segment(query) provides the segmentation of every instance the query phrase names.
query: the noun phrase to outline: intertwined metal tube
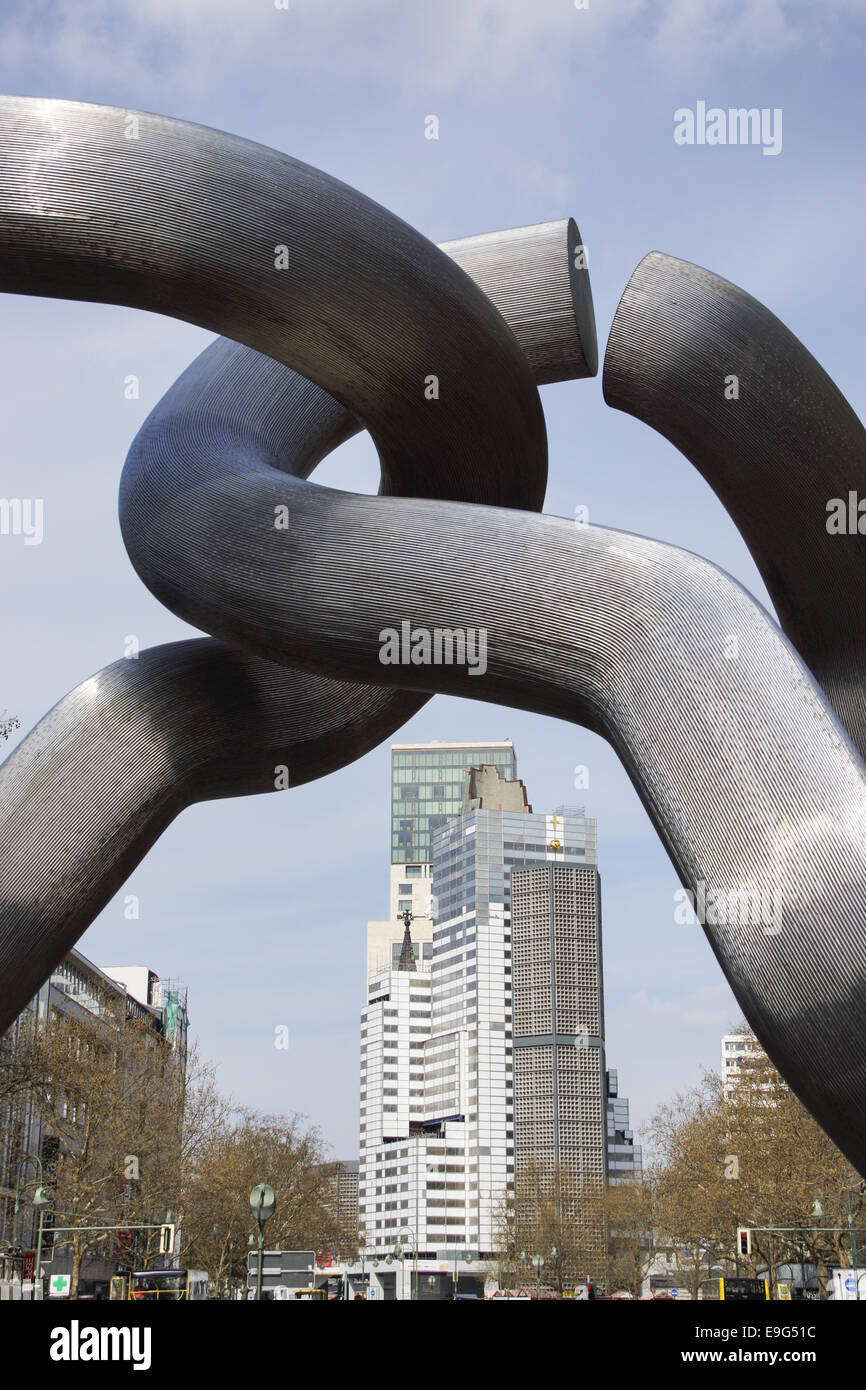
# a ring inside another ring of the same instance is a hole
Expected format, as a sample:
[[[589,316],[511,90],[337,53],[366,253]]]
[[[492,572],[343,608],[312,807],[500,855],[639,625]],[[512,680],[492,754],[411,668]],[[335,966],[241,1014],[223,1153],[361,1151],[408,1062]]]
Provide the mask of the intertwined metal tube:
[[[506,508],[540,506],[544,472],[544,429],[529,358],[499,314],[451,260],[380,209],[304,166],[232,138],[148,117],[133,164],[114,145],[120,112],[12,100],[4,121],[0,288],[155,306],[231,334],[244,348],[221,342],[197,359],[151,415],[131,449],[120,492],[123,535],[139,574],[167,606],[222,640],[172,644],[100,672],[61,701],[0,769],[0,965],[7,1022],[177,811],[199,798],[267,789],[284,761],[294,783],[327,772],[380,740],[434,690],[513,705],[584,724],[606,735],[618,751],[685,885],[722,903],[773,902],[772,911],[705,921],[705,931],[744,1011],[784,1075],[855,1164],[866,1165],[866,1039],[863,1032],[866,919],[860,896],[866,872],[866,769],[816,681],[771,619],[731,577],[688,551],[618,532]],[[380,632],[405,621],[424,629],[486,628],[488,668],[381,664]],[[305,480],[314,462],[353,427],[325,392],[371,430],[382,459],[384,496],[338,493]],[[552,353],[573,374],[593,371],[591,343]],[[297,247],[294,276],[274,279],[273,246]],[[288,528],[274,528],[276,508],[287,508]],[[436,377],[439,397],[424,396],[429,377]]]

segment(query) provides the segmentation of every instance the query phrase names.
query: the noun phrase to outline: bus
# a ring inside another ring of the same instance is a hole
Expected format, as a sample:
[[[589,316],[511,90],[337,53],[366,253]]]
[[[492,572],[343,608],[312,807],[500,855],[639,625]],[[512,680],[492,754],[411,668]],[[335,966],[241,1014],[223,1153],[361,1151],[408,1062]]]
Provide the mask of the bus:
[[[128,1300],[200,1301],[207,1299],[208,1281],[208,1272],[183,1268],[176,1269],[133,1271],[130,1276]]]
[[[718,1283],[720,1300],[731,1301],[770,1301],[769,1281],[764,1278],[736,1277],[720,1277]]]
[[[276,1301],[328,1301],[328,1291],[326,1285],[315,1287],[313,1286],[295,1289],[286,1287],[278,1287],[270,1291],[272,1299]]]

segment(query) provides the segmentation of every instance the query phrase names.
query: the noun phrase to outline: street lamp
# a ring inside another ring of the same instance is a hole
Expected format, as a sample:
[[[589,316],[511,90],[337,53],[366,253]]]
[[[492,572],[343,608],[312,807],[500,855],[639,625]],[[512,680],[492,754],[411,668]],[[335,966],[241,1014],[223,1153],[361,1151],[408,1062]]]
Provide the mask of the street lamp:
[[[855,1294],[855,1300],[860,1300],[860,1278],[856,1273],[859,1258],[850,1200],[850,1192],[857,1191],[862,1195],[866,1190],[866,1179],[856,1184],[846,1187],[842,1190],[845,1198],[847,1224],[850,1246],[850,1256],[854,1272]],[[816,1222],[822,1220],[825,1214],[821,1201],[816,1197],[812,1203],[811,1216]],[[803,1265],[803,1291],[805,1295],[805,1269]]]
[[[359,1252],[359,1260],[361,1268],[361,1282],[363,1298],[366,1300],[368,1295],[368,1283],[366,1275],[366,1262],[367,1264],[366,1245]],[[347,1274],[347,1297],[351,1289],[351,1278]],[[371,1257],[371,1263],[375,1265],[375,1260]]]
[[[541,1272],[547,1262],[542,1254],[538,1253],[531,1257],[531,1263],[536,1272],[537,1286],[537,1299],[540,1300]],[[559,1252],[555,1244],[551,1246],[549,1258],[551,1261],[555,1261]],[[522,1251],[520,1257],[522,1261],[526,1262],[526,1252]]]
[[[822,1221],[824,1217],[824,1212],[822,1204],[817,1197],[813,1201],[811,1211],[811,1216],[814,1222]],[[801,1273],[802,1295],[805,1299],[806,1290],[805,1259],[803,1248],[801,1243]],[[813,1250],[816,1262],[816,1273],[817,1271],[817,1253]]]
[[[38,1287],[40,1300],[42,1295],[41,1261],[45,1208],[51,1203],[41,1184],[36,1190],[33,1200],[33,1204],[39,1211],[38,1233],[36,1257],[34,1277],[35,1281],[34,1288],[34,1298],[36,1288]]]
[[[39,1156],[32,1154],[25,1154],[20,1159],[17,1167],[15,1191],[15,1200],[13,1220],[13,1246],[17,1246],[18,1216],[21,1203],[20,1197],[21,1179],[22,1170],[28,1163],[32,1162],[36,1164],[38,1169],[38,1184],[42,1184],[44,1179],[42,1162]]]
[[[393,1249],[385,1258],[386,1264],[390,1265],[396,1262],[402,1263],[404,1258],[404,1253],[399,1238],[395,1242]],[[402,1273],[400,1284],[402,1289]],[[395,1297],[396,1295],[396,1282],[395,1284]]]
[[[275,1190],[267,1184],[261,1183],[252,1189],[249,1200],[251,1213],[258,1226],[258,1260],[256,1294],[256,1301],[261,1301],[262,1269],[263,1265],[264,1227],[265,1223],[275,1212]]]
[[[851,1265],[854,1271],[855,1293],[855,1300],[860,1300],[860,1279],[856,1272],[858,1268],[859,1259],[853,1215],[851,1208],[850,1193],[856,1191],[862,1195],[866,1192],[866,1180],[862,1180],[842,1189],[845,1198],[847,1227],[849,1236]],[[812,1210],[812,1216],[817,1220],[822,1219],[825,1214],[820,1200],[816,1198],[813,1203]]]
[[[404,1232],[410,1236],[412,1242],[413,1252],[413,1282],[412,1301],[418,1301],[418,1246],[417,1237],[411,1227],[407,1226],[401,1229],[398,1240],[402,1242],[402,1237]],[[399,1253],[402,1259],[402,1246]]]
[[[855,1289],[855,1299],[860,1301],[860,1278],[858,1272],[859,1262],[853,1217],[851,1209],[850,1191],[858,1191],[862,1196],[866,1190],[866,1181],[861,1181],[857,1184],[846,1187],[844,1191],[846,1206],[847,1222],[849,1230],[849,1238],[851,1250],[852,1267],[854,1271]]]
[[[453,1277],[453,1292],[456,1298],[457,1293],[459,1278],[457,1265],[458,1259],[456,1248],[454,1252]],[[472,1263],[473,1257],[471,1251],[466,1251],[463,1256],[464,1262],[468,1265]]]

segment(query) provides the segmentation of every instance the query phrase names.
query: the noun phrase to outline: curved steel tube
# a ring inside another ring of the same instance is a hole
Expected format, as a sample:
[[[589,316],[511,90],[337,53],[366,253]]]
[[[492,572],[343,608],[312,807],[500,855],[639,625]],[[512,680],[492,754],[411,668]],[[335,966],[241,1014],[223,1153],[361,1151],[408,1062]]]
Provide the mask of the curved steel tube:
[[[338,493],[287,475],[260,401],[245,415],[220,420],[198,406],[209,387],[198,361],[149,420],[134,447],[123,482],[124,527],[140,571],[176,611],[213,612],[213,628],[264,657],[324,675],[497,701],[580,722],[607,735],[621,756],[683,880],[730,904],[724,921],[707,921],[705,931],[744,1010],[786,1078],[853,1162],[866,1163],[866,1040],[863,1035],[866,914],[859,897],[866,870],[866,769],[821,693],[784,637],[744,590],[705,560],[657,542],[547,517],[438,500]],[[132,696],[113,687],[119,667],[110,668],[62,701],[0,770],[5,819],[0,841],[0,940],[18,945],[4,960],[20,960],[22,929],[32,940],[31,958],[51,956],[80,888],[90,893],[105,853],[118,881],[183,800],[230,793],[235,770],[242,790],[265,774],[255,755],[244,765],[245,713],[226,761],[225,722],[253,706],[253,737],[267,723],[266,689],[249,689],[224,663],[251,661],[210,643],[217,680],[180,685],[180,711],[162,690],[175,648],[156,649]],[[420,628],[486,628],[488,664],[484,675],[454,666],[382,665],[381,632],[406,620]],[[308,777],[333,765],[326,711],[313,719],[314,736],[293,752]],[[45,771],[67,759],[66,740],[82,752],[69,780],[82,820]],[[174,580],[165,559],[183,531],[176,517],[185,508],[189,561]],[[407,421],[383,420],[388,446],[424,429],[405,402]],[[272,506],[288,504],[292,521],[279,546],[273,541]],[[750,921],[729,920],[744,893],[764,896]],[[81,702],[90,699],[96,747],[84,755]],[[220,529],[230,516],[249,546],[244,577],[240,547]],[[283,323],[282,352],[290,352],[304,325]],[[405,315],[392,342],[383,323],[382,357],[397,354]],[[220,589],[218,601],[189,592],[205,578]],[[482,437],[466,434],[467,458],[486,454]],[[385,450],[391,477],[405,476],[407,462]],[[286,724],[276,726],[266,756],[285,746]],[[727,660],[726,639],[738,635],[739,656]],[[350,389],[359,359],[350,355],[345,367]],[[208,706],[226,698],[211,726]],[[283,716],[290,689],[275,694]],[[130,765],[117,768],[125,742]],[[447,472],[456,492],[460,469]]]
[[[288,647],[295,662],[317,670],[507,703],[585,724],[608,736],[622,759],[685,884],[726,904],[759,895],[769,907],[740,922],[737,909],[704,927],[738,1000],[785,1076],[856,1165],[866,1158],[863,1031],[866,922],[859,888],[866,873],[866,780],[862,763],[789,644],[743,589],[704,560],[652,541],[530,514],[432,501],[354,496],[282,478],[301,517],[293,548],[295,608]],[[4,887],[3,927],[21,923],[53,942],[80,885],[65,872],[71,848],[82,845],[96,874],[104,861],[91,824],[96,813],[124,835],[123,814],[148,817],[156,785],[146,761],[160,753],[160,785],[172,786],[172,806],[157,805],[156,832],[179,803],[212,794],[199,759],[216,759],[225,793],[248,755],[246,702],[234,705],[232,765],[227,766],[222,724],[206,721],[211,687],[199,687],[196,700],[135,702],[131,714],[151,729],[135,729],[132,762],[141,777],[117,812],[118,733],[109,729],[99,758],[59,780],[37,777],[44,810],[34,800],[34,761],[29,748],[42,726],[13,754],[0,777],[7,799],[16,800],[10,774],[17,771],[18,811],[5,822],[0,861]],[[488,635],[488,671],[480,677],[453,666],[381,666],[379,633],[404,619],[425,628],[476,626],[482,616]],[[63,740],[80,727],[83,689],[55,712],[49,745],[63,753]],[[165,756],[165,748],[185,749],[195,775]],[[725,659],[726,637],[739,637],[739,659]],[[29,845],[20,838],[24,821],[32,827]],[[62,788],[78,787],[79,807]]]
[[[0,98],[0,291],[58,297],[120,304],[161,312],[212,329],[290,366],[341,401],[369,430],[380,455],[384,491],[416,493],[428,484],[438,496],[540,509],[546,485],[546,438],[541,404],[528,362],[490,300],[446,254],[372,200],[309,165],[236,136],[164,117],[75,102],[8,97]],[[438,380],[438,398],[424,397],[428,377]],[[136,139],[126,139],[130,113],[138,120]],[[417,463],[419,449],[429,464],[429,479]]]
[[[745,539],[775,605],[781,626],[814,673],[861,753],[866,756],[866,613],[862,600],[866,571],[861,536],[827,533],[828,501],[855,493],[866,500],[866,430],[831,378],[787,327],[764,306],[741,289],[705,269],[654,251],[641,262],[629,281],[614,318],[605,357],[603,384],[606,402],[642,420],[675,444],[712,486]]]
[[[207,432],[218,451],[240,448],[251,465],[250,437],[262,439],[282,466],[304,478],[325,454],[363,427],[350,408],[284,363],[293,361],[332,383],[339,363],[341,400],[358,407],[374,392],[384,419],[379,436],[383,488],[541,505],[546,459],[543,419],[533,381],[584,373],[598,365],[588,276],[572,267],[578,232],[571,220],[455,242],[446,256],[392,215],[328,176],[258,145],[164,118],[72,103],[6,97],[0,101],[0,153],[3,157],[0,290],[69,294],[160,309],[232,332],[250,346],[220,338],[172,389],[177,402],[189,387],[209,383]],[[40,888],[27,912],[13,872],[3,886],[7,907],[0,928],[0,974],[7,982],[0,1023],[11,1020],[179,809],[193,799],[274,790],[277,767],[288,766],[293,785],[344,764],[396,731],[424,702],[424,696],[307,677],[204,640],[159,647],[136,662],[119,662],[70,693],[24,742],[0,774],[10,856]],[[466,260],[488,293],[499,294],[514,337],[482,292],[456,267]],[[218,748],[226,733],[224,709],[233,710],[235,758],[229,775]],[[62,760],[75,767],[77,775],[44,781],[42,773]],[[438,379],[438,399],[427,400],[424,385],[432,370]],[[184,508],[195,514],[194,479],[188,479]],[[172,206],[182,232],[166,228],[164,206]],[[289,252],[284,272],[273,264],[279,245]],[[129,797],[130,758],[140,774]],[[137,121],[136,141],[126,140],[130,115]],[[38,829],[47,823],[57,832],[47,841]],[[165,703],[171,689],[192,695]]]

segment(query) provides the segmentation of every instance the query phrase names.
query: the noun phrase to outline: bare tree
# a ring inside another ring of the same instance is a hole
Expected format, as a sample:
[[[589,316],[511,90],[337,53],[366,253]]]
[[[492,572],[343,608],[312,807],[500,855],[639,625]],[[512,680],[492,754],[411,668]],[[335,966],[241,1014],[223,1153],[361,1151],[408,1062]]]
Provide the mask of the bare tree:
[[[237,1285],[245,1279],[249,1236],[255,1232],[249,1209],[249,1193],[259,1182],[268,1182],[276,1192],[276,1211],[266,1228],[269,1249],[331,1249],[339,1242],[340,1228],[333,1191],[337,1165],[325,1162],[320,1132],[298,1116],[262,1116],[237,1108],[219,1125],[202,1135],[186,1163],[180,1202],[187,1262],[208,1270],[222,1289],[230,1278]]]
[[[640,1298],[643,1285],[657,1252],[657,1205],[653,1170],[649,1170],[643,1177],[624,1180],[607,1189],[605,1202],[608,1244],[607,1282],[610,1289],[629,1291],[635,1299]]]
[[[110,991],[93,994],[88,1009],[67,999],[44,1018],[29,1012],[22,1015],[0,1049],[0,1102],[31,1105],[41,1131],[44,1180],[52,1205],[46,1248],[50,1250],[51,1226],[75,1229],[58,1231],[57,1246],[71,1250],[71,1297],[76,1296],[86,1258],[95,1255],[144,1268],[158,1264],[158,1227],[169,1220],[180,1229],[182,1264],[207,1269],[220,1287],[243,1280],[250,1232],[249,1192],[258,1182],[268,1181],[277,1191],[277,1211],[268,1228],[268,1240],[280,1248],[332,1248],[341,1236],[334,1193],[337,1165],[326,1162],[320,1133],[297,1116],[258,1116],[219,1093],[214,1067],[203,1062],[194,1046],[185,1057],[168,1044],[157,1017]],[[120,1231],[102,1232],[91,1227],[119,1227]]]
[[[15,1076],[27,1076],[27,1099],[39,1121],[42,1137],[44,1178],[52,1203],[52,1226],[77,1228],[58,1234],[58,1245],[70,1247],[72,1259],[71,1296],[76,1296],[85,1257],[98,1252],[110,1260],[118,1250],[118,1234],[83,1228],[102,1226],[128,1227],[164,1219],[163,1208],[176,1184],[184,1112],[185,1076],[183,1059],[166,1043],[155,1016],[138,1009],[129,1010],[127,998],[106,993],[94,995],[89,1010],[72,1003],[50,1011],[46,1019],[28,1013],[18,1021],[14,1050]]]
[[[0,715],[0,738],[7,740],[11,731],[20,727],[20,719],[16,716],[8,716],[5,710]]]
[[[754,1038],[733,1081],[726,1084],[710,1072],[696,1088],[661,1108],[649,1125],[652,1143],[660,1159],[656,1184],[657,1220],[673,1246],[689,1251],[683,1265],[694,1293],[713,1265],[723,1264],[748,1276],[781,1263],[815,1263],[825,1284],[829,1265],[850,1265],[859,1227],[861,1243],[866,1247],[864,1196],[859,1190],[860,1177],[782,1080]],[[736,1231],[743,1226],[753,1230],[751,1258],[742,1257],[736,1248]],[[815,1215],[817,1200],[823,1215]]]
[[[604,1188],[601,1176],[581,1173],[566,1165],[549,1162],[534,1156],[522,1161],[515,1176],[515,1186],[501,1205],[498,1221],[500,1254],[498,1263],[501,1283],[507,1286],[540,1284],[561,1295],[588,1278],[599,1284],[606,1274]],[[538,1270],[533,1264],[533,1259],[545,1262]]]

